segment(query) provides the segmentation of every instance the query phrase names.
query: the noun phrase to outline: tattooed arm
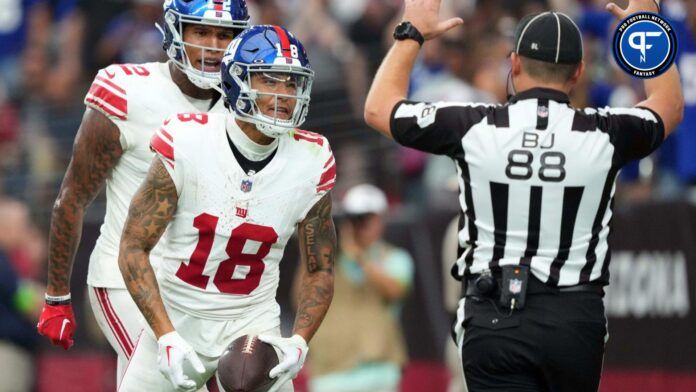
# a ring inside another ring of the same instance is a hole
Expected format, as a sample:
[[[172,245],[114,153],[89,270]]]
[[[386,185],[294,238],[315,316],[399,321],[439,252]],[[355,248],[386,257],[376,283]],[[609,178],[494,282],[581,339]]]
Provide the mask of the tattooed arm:
[[[160,158],[156,157],[153,161],[146,179],[132,199],[121,240],[118,262],[128,290],[146,320],[153,330],[157,338],[174,330],[163,304],[154,272],[149,261],[149,253],[156,244],[174,215],[178,201],[178,197],[175,185]]]
[[[334,269],[334,263],[336,252],[336,234],[333,220],[331,214],[331,198],[328,193],[317,202],[299,226],[299,234],[301,258],[305,265],[306,269],[302,274],[299,289],[297,311],[293,330],[293,334],[301,335],[308,343],[318,329],[330,305],[333,295]]]
[[[70,290],[70,278],[75,254],[81,238],[83,219],[86,209],[100,191],[107,177],[123,153],[119,138],[120,132],[116,125],[100,112],[88,108],[85,113],[79,130],[74,141],[72,157],[63,180],[58,196],[53,207],[49,239],[47,295],[60,296],[68,294]]]

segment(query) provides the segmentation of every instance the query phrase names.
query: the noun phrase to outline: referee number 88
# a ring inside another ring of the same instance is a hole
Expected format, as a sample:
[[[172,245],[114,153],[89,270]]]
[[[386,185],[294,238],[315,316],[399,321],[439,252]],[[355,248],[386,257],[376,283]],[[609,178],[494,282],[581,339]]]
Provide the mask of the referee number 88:
[[[548,151],[541,154],[540,159],[541,164],[538,174],[540,180],[547,182],[560,182],[564,180],[566,176],[565,166],[566,160],[565,155],[559,152]],[[506,176],[511,179],[518,180],[528,180],[533,176],[534,172],[532,165],[534,158],[532,152],[525,150],[512,150],[508,155],[508,164],[506,168]]]

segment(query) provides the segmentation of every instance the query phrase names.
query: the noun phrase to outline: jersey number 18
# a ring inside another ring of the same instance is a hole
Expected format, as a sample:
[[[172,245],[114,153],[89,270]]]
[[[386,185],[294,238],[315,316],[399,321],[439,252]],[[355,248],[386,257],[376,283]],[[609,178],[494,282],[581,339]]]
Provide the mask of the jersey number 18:
[[[249,223],[244,223],[232,230],[229,240],[226,246],[226,252],[229,258],[220,263],[213,279],[213,283],[221,293],[241,295],[248,295],[259,286],[265,267],[263,260],[269,253],[273,244],[277,242],[278,236],[273,228]],[[212,249],[218,217],[208,214],[201,214],[194,219],[194,227],[199,230],[199,240],[192,254],[188,264],[182,263],[175,275],[185,282],[201,289],[205,290],[211,277],[202,274]],[[244,246],[248,240],[260,242],[261,244],[255,254],[243,253]],[[239,279],[234,278],[235,270],[239,267],[246,267],[246,275]]]

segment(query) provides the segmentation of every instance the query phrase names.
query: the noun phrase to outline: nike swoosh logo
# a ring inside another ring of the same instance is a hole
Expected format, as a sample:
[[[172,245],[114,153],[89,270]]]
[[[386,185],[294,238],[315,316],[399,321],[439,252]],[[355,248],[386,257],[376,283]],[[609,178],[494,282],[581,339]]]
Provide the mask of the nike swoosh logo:
[[[62,340],[62,337],[66,327],[70,322],[70,320],[68,319],[64,319],[62,325],[62,326],[60,331],[59,340]]]
[[[172,346],[166,346],[166,352],[167,356],[168,366],[170,366],[170,349],[172,349]]]

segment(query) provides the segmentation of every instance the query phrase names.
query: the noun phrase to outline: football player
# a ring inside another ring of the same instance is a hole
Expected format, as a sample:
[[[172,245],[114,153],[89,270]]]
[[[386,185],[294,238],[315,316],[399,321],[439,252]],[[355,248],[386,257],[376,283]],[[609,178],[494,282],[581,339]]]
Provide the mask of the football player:
[[[50,231],[48,277],[46,300],[38,326],[39,333],[48,337],[52,343],[67,349],[71,347],[76,324],[71,305],[70,279],[74,256],[79,244],[85,210],[105,183],[107,200],[106,213],[99,238],[90,258],[88,279],[90,302],[100,328],[118,355],[119,380],[133,351],[141,327],[138,310],[127,291],[117,264],[118,247],[130,200],[145,176],[154,155],[148,147],[151,136],[172,112],[226,112],[219,93],[211,88],[219,84],[219,68],[225,49],[234,37],[250,24],[245,0],[168,0],[164,2],[163,28],[165,49],[170,61],[166,63],[116,64],[99,71],[84,101],[87,108],[75,140],[72,158],[53,209]]]
[[[335,186],[336,164],[326,137],[297,129],[306,118],[314,75],[302,44],[285,29],[277,26],[254,26],[233,40],[221,64],[223,100],[233,114],[180,114],[167,119],[150,143],[157,154],[146,178],[131,203],[120,245],[119,262],[127,287],[148,323],[140,338],[119,391],[149,391],[196,390],[215,372],[219,357],[229,343],[241,335],[259,335],[259,339],[275,346],[281,362],[269,372],[276,380],[271,390],[293,390],[291,381],[302,368],[308,349],[307,344],[323,319],[333,296],[333,271],[336,243],[329,191]],[[305,268],[292,337],[280,337],[280,309],[275,297],[279,281],[279,265],[285,246],[296,229],[299,235],[301,258]],[[155,274],[148,257],[156,243],[161,242],[163,258]]]

